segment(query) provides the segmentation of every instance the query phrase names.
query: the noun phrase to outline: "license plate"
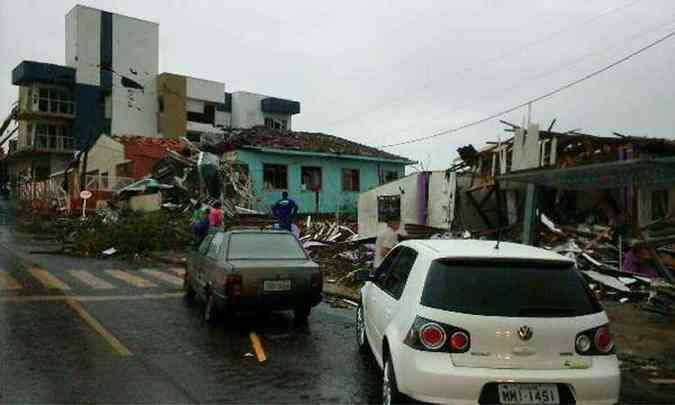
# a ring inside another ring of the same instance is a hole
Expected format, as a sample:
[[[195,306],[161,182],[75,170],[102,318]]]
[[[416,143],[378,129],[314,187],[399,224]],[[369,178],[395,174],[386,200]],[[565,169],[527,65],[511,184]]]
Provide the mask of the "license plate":
[[[500,403],[507,405],[551,404],[559,404],[560,402],[557,385],[553,384],[498,384]]]
[[[289,280],[280,280],[276,281],[264,281],[264,291],[269,291],[273,292],[278,291],[287,291],[291,290],[291,281]]]

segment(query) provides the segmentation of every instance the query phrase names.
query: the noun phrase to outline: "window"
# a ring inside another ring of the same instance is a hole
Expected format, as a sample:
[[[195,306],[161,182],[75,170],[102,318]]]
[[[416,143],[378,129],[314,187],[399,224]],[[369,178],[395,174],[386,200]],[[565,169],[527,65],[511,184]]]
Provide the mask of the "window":
[[[125,177],[130,178],[134,177],[134,162],[127,162],[125,163],[121,163],[116,166],[116,176],[119,177]]]
[[[401,220],[401,200],[400,195],[393,195],[389,196],[377,196],[378,222],[385,222],[393,220]]]
[[[666,189],[662,190],[658,190],[652,191],[651,196],[652,200],[651,204],[652,208],[652,212],[651,219],[654,220],[661,219],[665,217],[669,214],[669,190]]]
[[[287,166],[283,165],[269,164],[263,164],[264,178],[263,180],[265,185],[265,190],[288,190],[288,183],[287,176],[288,178]]]
[[[236,233],[231,235],[228,250],[228,260],[256,260],[263,259],[306,260],[307,256],[295,237],[293,235],[285,233],[273,233],[251,232],[249,233]]]
[[[103,190],[109,190],[110,187],[109,176],[108,172],[105,172],[100,175],[100,188]]]
[[[215,235],[208,249],[207,257],[214,260],[217,260],[224,240],[224,232],[219,232],[215,234]]]
[[[37,100],[34,99],[34,105],[36,102],[38,111],[59,114],[74,114],[74,102],[72,96],[69,91],[55,88],[39,88],[37,92]]]
[[[433,308],[473,315],[519,317],[569,317],[593,314],[602,310],[580,274],[568,263],[546,263],[531,261],[505,261],[501,262],[489,261],[451,261],[439,260],[432,263],[427,276],[421,300],[422,305]]]
[[[397,171],[384,171],[383,177],[382,179],[383,183],[382,184],[390,182],[398,179],[399,176]]]
[[[203,113],[190,111],[188,109],[187,116],[187,120],[193,122],[209,124],[215,124],[215,103],[204,103]]]
[[[304,192],[305,191],[320,191],[322,187],[322,171],[320,167],[301,167],[301,179]]]
[[[414,264],[418,254],[414,249],[403,246],[399,248],[395,260],[383,271],[381,280],[378,284],[382,290],[386,292],[393,297],[398,300],[401,296],[407,282],[408,276]]]
[[[276,120],[272,118],[265,118],[264,123],[265,127],[273,129],[287,130],[287,120]]]
[[[72,149],[74,141],[70,135],[70,131],[68,127],[59,126],[45,123],[37,123],[35,126],[35,131],[33,145],[37,148],[59,150]]]
[[[164,111],[164,100],[163,96],[159,96],[161,97],[158,97],[158,108],[160,113],[163,113]]]
[[[360,185],[359,170],[355,169],[342,169],[342,190],[349,192],[356,192],[360,191]]]

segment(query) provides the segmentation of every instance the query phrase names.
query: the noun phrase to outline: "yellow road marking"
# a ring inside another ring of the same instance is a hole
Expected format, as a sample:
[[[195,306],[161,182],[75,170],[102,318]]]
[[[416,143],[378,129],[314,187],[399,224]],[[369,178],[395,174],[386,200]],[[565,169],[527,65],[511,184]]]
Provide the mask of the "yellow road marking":
[[[256,333],[251,332],[250,335],[250,339],[258,360],[260,362],[265,362],[267,358],[259,338],[258,337]]]
[[[110,344],[116,353],[122,356],[131,356],[132,354],[118,339],[109,332],[91,315],[84,309],[80,303],[71,299],[66,300],[66,302],[72,309],[76,311],[81,318]]]
[[[0,297],[0,302],[5,303],[43,302],[73,300],[81,302],[115,301],[126,301],[152,299],[169,299],[182,298],[184,294],[181,292],[176,292],[174,293],[146,294],[134,295],[91,296],[86,296],[48,295],[22,296],[4,297]]]
[[[174,267],[173,268],[169,268],[168,270],[176,274],[177,276],[182,277],[183,277],[185,273],[185,269],[184,268]]]
[[[169,274],[160,271],[148,269],[142,269],[141,272],[148,275],[160,280],[179,286],[183,286],[183,280],[179,278]]]
[[[89,286],[95,289],[111,289],[115,288],[112,284],[106,281],[95,276],[90,272],[82,270],[70,270],[69,273],[80,281]]]
[[[70,290],[70,286],[60,280],[46,271],[41,269],[35,268],[28,268],[27,270],[47,288],[54,289],[66,290]]]
[[[106,270],[106,274],[107,273],[114,277],[122,280],[130,284],[140,288],[157,287],[157,285],[143,278],[136,276],[124,271],[118,270]]]
[[[14,278],[4,271],[0,271],[0,290],[14,290],[21,289],[21,286]]]

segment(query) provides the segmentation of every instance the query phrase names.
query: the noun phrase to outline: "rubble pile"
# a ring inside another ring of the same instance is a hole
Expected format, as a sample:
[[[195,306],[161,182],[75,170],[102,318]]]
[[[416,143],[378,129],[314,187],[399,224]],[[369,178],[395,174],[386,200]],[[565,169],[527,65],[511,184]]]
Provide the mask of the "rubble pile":
[[[675,286],[670,282],[672,277],[668,273],[673,271],[673,251],[667,245],[675,242],[675,225],[662,221],[657,222],[644,229],[643,239],[624,240],[617,230],[607,225],[593,225],[583,224],[557,227],[548,218],[544,217],[540,237],[542,246],[574,260],[578,269],[587,280],[592,291],[601,299],[617,301],[621,303],[638,303],[645,310],[675,317]],[[627,256],[637,257],[633,249],[639,249],[650,257],[640,257],[638,266],[627,267]],[[649,272],[641,270],[648,266]]]

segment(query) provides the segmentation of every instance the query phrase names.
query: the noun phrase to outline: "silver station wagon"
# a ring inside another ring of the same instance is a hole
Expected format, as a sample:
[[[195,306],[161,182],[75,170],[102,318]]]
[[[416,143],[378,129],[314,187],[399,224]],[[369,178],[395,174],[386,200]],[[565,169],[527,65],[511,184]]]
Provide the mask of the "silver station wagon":
[[[276,311],[293,310],[297,321],[306,321],[313,307],[321,302],[323,281],[322,274],[318,264],[310,260],[300,243],[291,233],[283,231],[247,230],[214,231],[206,237],[197,250],[188,256],[185,275],[184,287],[187,298],[191,299],[195,297],[205,302],[204,319],[208,321],[213,319],[221,312],[229,314],[252,311]]]

